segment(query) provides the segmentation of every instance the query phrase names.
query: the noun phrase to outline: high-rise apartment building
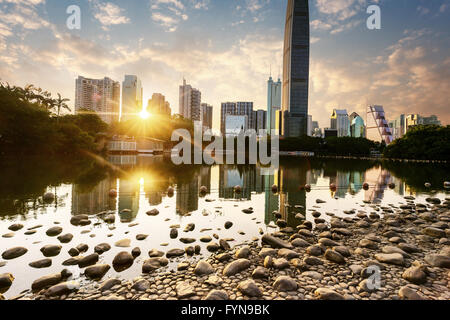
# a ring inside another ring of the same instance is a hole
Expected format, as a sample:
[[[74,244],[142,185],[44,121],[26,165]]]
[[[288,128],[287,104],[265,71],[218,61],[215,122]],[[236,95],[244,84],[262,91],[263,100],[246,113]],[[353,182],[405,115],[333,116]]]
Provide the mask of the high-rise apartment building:
[[[135,118],[143,111],[143,89],[141,81],[137,76],[133,75],[126,75],[122,85],[122,102],[121,123]]]
[[[227,102],[221,104],[221,130],[222,134],[225,134],[225,121],[227,115],[234,115],[247,116],[247,120],[246,127],[248,129],[256,129],[256,115],[253,110],[253,102]]]
[[[206,131],[212,129],[213,119],[213,107],[210,105],[206,103],[203,103],[201,104],[203,116],[203,130]]]
[[[348,114],[346,110],[342,110],[334,109],[331,118],[331,129],[336,129],[338,132],[338,137],[346,137],[350,136],[350,123]]]
[[[266,127],[269,132],[276,129],[276,112],[281,110],[282,94],[282,83],[280,79],[276,82],[274,82],[271,76],[268,81],[268,91],[267,114],[267,122]]]
[[[202,114],[203,116],[201,105],[201,93],[198,89],[192,88],[192,86],[187,84],[185,79],[183,80],[183,85],[180,86],[179,91],[179,111],[180,115],[186,119],[190,119],[193,121],[198,121],[202,122]]]
[[[171,110],[169,102],[165,101],[165,96],[159,93],[155,93],[152,95],[152,99],[149,100],[148,103],[147,111],[151,114],[164,115],[171,115]]]
[[[76,79],[75,102],[75,113],[94,112],[105,122],[109,124],[119,121],[120,107],[120,83],[113,80],[107,77],[103,79],[91,79],[80,76]]]
[[[365,138],[365,124],[363,118],[360,116],[355,112],[350,115],[349,121],[350,119],[350,135],[351,137],[360,138]]]
[[[288,0],[286,19],[283,58],[283,80],[282,109],[283,113],[280,117],[282,120],[282,125],[281,132],[283,136],[290,137],[298,137],[307,134],[309,82],[310,37],[309,6],[308,0]]]
[[[265,130],[267,127],[267,122],[268,124],[267,118],[268,112],[264,110],[256,110],[255,112],[254,110],[255,116],[255,129],[258,135],[260,132],[260,130]]]

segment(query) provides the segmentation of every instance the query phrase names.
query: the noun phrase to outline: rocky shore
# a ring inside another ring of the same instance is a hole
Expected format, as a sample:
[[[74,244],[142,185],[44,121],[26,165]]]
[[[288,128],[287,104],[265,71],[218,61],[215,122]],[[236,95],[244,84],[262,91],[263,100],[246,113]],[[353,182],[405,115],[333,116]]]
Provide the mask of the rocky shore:
[[[299,220],[300,224],[294,229],[289,227],[278,212],[274,212],[279,230],[231,248],[228,239],[207,236],[197,240],[208,243],[209,258],[205,252],[200,256],[200,247],[192,245],[197,239],[181,238],[180,242],[185,243],[188,247],[171,249],[166,252],[155,250],[143,253],[139,248],[118,253],[111,264],[98,264],[99,256],[110,248],[109,244],[98,245],[90,255],[87,248],[80,245],[73,249],[73,260],[67,264],[77,265],[84,270],[85,281],[71,280],[71,272],[66,269],[59,273],[36,279],[31,286],[32,290],[12,299],[111,300],[249,300],[311,300],[315,299],[330,300],[417,300],[421,299],[450,300],[450,197],[442,201],[436,198],[429,198],[421,204],[412,197],[405,197],[405,204],[384,206],[377,204],[364,204],[360,210],[344,211],[344,218],[310,209],[315,221]],[[112,279],[102,280],[110,269],[125,270],[142,254],[149,255],[142,264],[142,276],[130,280]],[[11,248],[1,254],[4,259],[13,259],[26,253],[26,248]],[[14,274],[0,274],[0,292],[5,292],[14,280]],[[60,248],[47,247],[42,249],[45,256],[50,256],[59,253]],[[167,271],[168,262],[178,262],[178,271]],[[46,233],[55,236],[63,231],[56,227]],[[49,260],[35,261],[35,267],[48,265]],[[173,227],[169,237],[178,238],[178,229]],[[229,221],[224,227],[229,230],[233,224]],[[115,244],[127,248],[126,243]],[[331,219],[324,219],[326,214]]]

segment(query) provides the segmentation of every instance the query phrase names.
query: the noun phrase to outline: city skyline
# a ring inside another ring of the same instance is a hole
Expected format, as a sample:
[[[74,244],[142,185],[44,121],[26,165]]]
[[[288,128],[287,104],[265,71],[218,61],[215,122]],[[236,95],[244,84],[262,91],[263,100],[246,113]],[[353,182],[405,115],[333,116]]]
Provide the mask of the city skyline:
[[[32,2],[20,1],[0,1],[0,68],[1,80],[20,85],[31,83],[70,98],[69,106],[74,107],[74,80],[80,75],[96,79],[107,77],[121,82],[125,74],[134,74],[143,80],[144,101],[148,101],[154,92],[161,92],[176,110],[178,98],[178,87],[184,76],[195,87],[201,90],[205,101],[214,106],[214,128],[218,129],[220,121],[220,103],[226,101],[253,101],[256,109],[266,109],[267,85],[271,65],[281,70],[284,24],[287,1],[239,1],[232,3],[225,1],[150,1],[145,3],[134,1],[79,1],[83,16],[81,30],[68,30],[66,25],[68,1],[37,0]],[[389,0],[382,1],[334,1],[310,0],[311,28],[310,113],[322,128],[327,126],[332,109],[339,105],[363,115],[367,105],[384,105],[389,122],[403,114],[415,113],[426,115],[436,114],[444,125],[450,123],[450,115],[447,111],[450,62],[449,53],[449,1],[434,1],[430,3],[417,0],[408,1],[408,5]],[[380,4],[382,15],[382,30],[369,31],[365,25],[367,5],[374,3]],[[209,24],[208,31],[197,24],[199,20]],[[171,9],[178,4],[178,14]]]

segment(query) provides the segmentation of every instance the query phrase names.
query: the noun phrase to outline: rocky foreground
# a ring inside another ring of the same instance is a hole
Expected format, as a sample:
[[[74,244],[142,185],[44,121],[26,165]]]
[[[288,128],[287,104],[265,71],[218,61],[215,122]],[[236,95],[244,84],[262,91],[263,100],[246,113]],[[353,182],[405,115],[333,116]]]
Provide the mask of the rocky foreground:
[[[426,203],[417,203],[413,197],[405,197],[406,204],[399,206],[368,205],[361,210],[346,211],[347,218],[339,218],[327,212],[332,221],[326,222],[317,211],[311,210],[315,222],[305,221],[295,229],[286,226],[286,222],[280,219],[276,222],[280,230],[231,249],[226,239],[220,239],[219,243],[210,242],[207,249],[215,253],[207,259],[194,263],[192,257],[199,253],[199,247],[190,246],[184,249],[173,249],[165,253],[153,250],[148,253],[150,257],[142,266],[143,276],[127,281],[116,279],[101,280],[111,267],[106,264],[98,264],[98,254],[73,259],[81,268],[85,268],[84,275],[93,281],[80,287],[79,281],[67,281],[72,276],[68,270],[38,279],[32,284],[33,294],[24,294],[14,299],[109,300],[172,300],[176,299],[199,300],[244,300],[251,299],[280,300],[297,300],[312,299],[335,300],[359,299],[382,300],[396,299],[415,300],[423,299],[442,300],[450,299],[450,197],[441,203],[439,199],[429,198]],[[118,254],[112,263],[115,269],[122,267],[126,269],[141,252],[134,250],[130,253],[125,251]],[[11,274],[0,275],[0,288],[6,288],[14,279]],[[178,271],[166,272],[169,261],[179,261]],[[177,236],[173,230],[170,236]],[[279,219],[280,213],[274,213]],[[14,255],[21,252],[9,252]],[[202,239],[206,242],[213,239]]]

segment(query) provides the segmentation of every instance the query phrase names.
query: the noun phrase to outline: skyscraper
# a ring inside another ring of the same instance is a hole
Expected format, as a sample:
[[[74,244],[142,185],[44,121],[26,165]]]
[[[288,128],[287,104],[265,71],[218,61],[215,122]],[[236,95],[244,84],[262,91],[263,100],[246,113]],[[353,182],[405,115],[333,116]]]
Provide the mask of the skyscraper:
[[[342,110],[334,109],[331,118],[331,129],[336,129],[338,132],[338,137],[346,137],[350,136],[350,124],[349,117],[347,111],[348,110]]]
[[[224,135],[226,130],[225,125],[227,115],[238,116],[247,116],[246,129],[256,129],[256,115],[253,109],[253,102],[225,102],[227,103],[222,103],[221,108],[221,131]]]
[[[308,101],[309,87],[309,73],[310,39],[309,6],[308,0],[288,0],[285,30],[283,61],[283,81],[282,110],[283,112],[281,134],[287,137],[297,137],[307,134]]]
[[[142,112],[143,108],[143,89],[141,81],[137,76],[133,75],[126,75],[122,85],[122,107],[121,120],[122,122],[127,121],[136,117]]]
[[[350,116],[349,121],[350,119],[350,135],[351,137],[360,138],[365,138],[365,124],[363,118],[360,116],[355,112],[353,112]]]
[[[383,106],[372,105],[374,106],[368,106],[367,111],[367,121],[366,134],[368,139],[381,142],[384,141],[388,146],[393,140],[393,135],[388,123]]]
[[[267,114],[267,123],[266,127],[269,132],[276,129],[276,115],[275,113],[281,109],[282,84],[279,78],[277,83],[273,81],[271,76],[268,81],[268,91]]]
[[[212,106],[207,104],[208,103],[203,103],[201,104],[203,116],[203,130],[205,131],[209,129],[212,129],[213,117],[213,108]]]
[[[180,115],[186,119],[190,119],[193,121],[202,121],[201,95],[201,93],[198,89],[192,88],[192,86],[187,84],[185,79],[183,81],[183,85],[180,86],[179,91],[179,111]]]
[[[152,95],[152,99],[149,100],[148,103],[147,111],[152,114],[167,115],[171,115],[170,103],[165,100],[165,96],[159,93],[155,93]]]
[[[255,129],[258,135],[260,130],[264,130],[268,127],[266,127],[268,121],[267,120],[267,112],[264,110],[256,110],[255,112],[254,110],[255,116]]]
[[[107,77],[103,79],[91,79],[80,76],[76,79],[75,106],[75,113],[92,112],[97,113],[102,120],[107,123],[110,124],[119,120],[120,106],[120,84]]]

